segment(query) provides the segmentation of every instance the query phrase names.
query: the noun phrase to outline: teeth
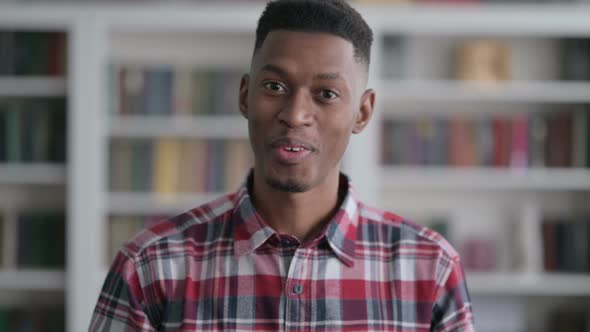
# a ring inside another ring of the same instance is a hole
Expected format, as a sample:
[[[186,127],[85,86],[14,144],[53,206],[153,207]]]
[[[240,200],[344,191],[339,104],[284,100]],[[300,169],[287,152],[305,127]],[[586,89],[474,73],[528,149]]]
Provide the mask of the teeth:
[[[284,149],[287,151],[294,152],[298,152],[303,151],[303,148],[299,147],[285,147]]]

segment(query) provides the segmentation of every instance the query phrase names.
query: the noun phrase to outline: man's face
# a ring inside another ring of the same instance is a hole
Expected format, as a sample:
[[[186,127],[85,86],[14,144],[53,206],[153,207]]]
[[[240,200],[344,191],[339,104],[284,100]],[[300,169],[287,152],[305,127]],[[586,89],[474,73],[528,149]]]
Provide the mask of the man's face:
[[[255,176],[261,176],[268,185],[281,191],[302,192],[312,189],[327,179],[337,179],[340,161],[349,141],[350,135],[361,131],[369,120],[373,107],[374,93],[370,90],[364,91],[366,83],[366,67],[355,59],[353,45],[347,40],[330,34],[295,32],[279,30],[271,32],[253,58],[250,76],[243,77],[240,93],[240,110],[248,119],[250,138],[255,157]]]

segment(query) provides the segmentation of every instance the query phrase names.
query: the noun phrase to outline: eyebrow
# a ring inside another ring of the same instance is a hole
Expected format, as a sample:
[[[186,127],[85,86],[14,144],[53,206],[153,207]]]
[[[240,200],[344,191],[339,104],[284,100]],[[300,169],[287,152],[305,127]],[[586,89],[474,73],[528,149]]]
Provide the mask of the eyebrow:
[[[322,80],[338,80],[342,79],[342,76],[337,72],[326,72],[324,73],[319,73],[314,75],[313,79]],[[261,71],[267,71],[275,73],[281,76],[288,76],[288,74],[285,70],[278,66],[271,64],[267,64],[263,66],[262,65]]]

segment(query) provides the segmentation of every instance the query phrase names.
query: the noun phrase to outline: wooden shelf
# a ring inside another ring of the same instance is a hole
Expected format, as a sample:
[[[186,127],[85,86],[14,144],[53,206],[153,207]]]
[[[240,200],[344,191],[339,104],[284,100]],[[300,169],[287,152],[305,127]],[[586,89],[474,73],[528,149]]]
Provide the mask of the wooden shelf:
[[[213,139],[246,139],[248,135],[247,121],[242,116],[213,115],[211,116],[119,116],[111,118],[110,135],[116,138],[156,138],[167,137],[190,138]]]
[[[381,87],[382,92],[380,96],[385,104],[394,104],[398,102],[500,102],[560,103],[579,103],[590,102],[590,83],[586,82],[560,81],[530,81],[488,82],[467,82],[452,80],[424,81],[400,81],[386,80]]]
[[[471,272],[467,271],[466,275],[469,291],[474,294],[505,295],[526,295],[537,296],[541,295],[552,296],[590,296],[590,274],[567,274],[561,273],[551,274],[547,273],[533,274],[511,273],[493,273]]]
[[[66,96],[67,90],[67,84],[65,78],[53,77],[0,77],[0,97],[62,97]]]
[[[590,190],[590,169],[567,169],[563,168],[531,169],[472,168],[417,167],[398,167],[386,166],[382,168],[381,181],[381,190],[416,189],[434,189],[453,190],[457,189],[496,190],[563,190],[567,191]]]
[[[112,192],[108,194],[109,213],[120,215],[145,215],[149,214],[153,215],[157,214],[176,215],[214,199],[224,194],[220,193],[214,193],[165,195],[152,193],[138,193]]]
[[[59,290],[65,290],[65,271],[22,269],[24,270],[0,270],[0,289],[9,290],[42,290],[46,291]]]
[[[64,185],[66,182],[66,168],[64,165],[54,164],[38,164],[0,163],[0,184],[5,185]]]
[[[573,3],[565,5],[559,3],[537,4],[513,3],[509,4],[484,3],[475,5],[466,5],[414,4],[391,6],[368,6],[361,8],[362,12],[387,33],[395,33],[409,35],[429,34],[434,35],[481,36],[535,36],[542,37],[553,36],[586,35],[590,27],[590,22],[587,18],[590,8],[587,3]]]
[[[372,26],[378,27],[384,32],[410,34],[428,33],[466,35],[498,34],[505,35],[565,35],[586,34],[590,27],[588,16],[590,6],[583,3],[566,4],[504,4],[448,5],[443,6],[434,4],[355,5]],[[188,1],[175,1],[174,3],[160,2],[142,3],[141,7],[133,3],[118,3],[76,4],[60,2],[54,4],[32,3],[24,7],[10,3],[0,5],[0,20],[24,26],[34,24],[58,25],[54,21],[65,20],[74,17],[84,17],[91,14],[107,24],[122,29],[141,31],[146,28],[153,30],[202,30],[220,32],[245,31],[253,28],[263,8],[263,3],[210,2],[202,4]]]

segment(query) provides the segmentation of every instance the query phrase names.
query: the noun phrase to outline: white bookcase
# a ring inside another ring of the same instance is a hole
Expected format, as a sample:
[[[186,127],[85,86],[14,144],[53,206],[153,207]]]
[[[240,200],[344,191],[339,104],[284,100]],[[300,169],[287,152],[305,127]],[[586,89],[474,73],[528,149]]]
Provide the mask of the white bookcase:
[[[590,6],[519,5],[448,7],[378,5],[357,5],[375,32],[370,84],[377,92],[377,111],[368,129],[351,140],[343,165],[357,189],[368,202],[406,216],[419,219],[442,215],[451,220],[453,237],[460,239],[483,233],[502,240],[498,253],[498,268],[493,273],[466,273],[473,298],[480,331],[548,331],[542,318],[553,305],[587,306],[590,301],[590,274],[544,274],[540,222],[546,214],[590,213],[590,169],[513,169],[384,166],[380,164],[381,123],[390,118],[411,118],[419,116],[449,116],[459,108],[466,114],[491,113],[516,108],[527,113],[561,104],[590,103],[590,82],[564,82],[553,76],[549,64],[555,65],[556,40],[565,37],[590,37]],[[263,7],[260,3],[217,4],[149,3],[138,4],[101,4],[83,6],[71,4],[0,4],[0,28],[59,29],[67,31],[69,38],[68,79],[0,79],[0,97],[16,95],[68,95],[68,170],[49,166],[0,166],[0,209],[4,213],[8,232],[16,228],[10,216],[13,206],[54,201],[67,207],[67,266],[65,272],[0,270],[0,290],[23,302],[36,299],[30,292],[39,292],[39,298],[48,303],[46,289],[58,297],[65,293],[68,331],[86,331],[106,271],[107,221],[110,214],[175,214],[208,200],[220,193],[199,193],[161,198],[149,193],[108,192],[108,146],[111,139],[175,137],[182,138],[247,138],[246,122],[238,115],[236,90],[236,115],[209,117],[203,116],[150,119],[134,116],[122,118],[114,115],[109,94],[109,71],[112,66],[180,66],[198,69],[231,68],[246,71],[253,47],[255,26]],[[515,81],[492,89],[481,89],[450,79],[446,73],[449,45],[471,37],[492,37],[504,40],[514,49]],[[405,44],[402,53],[404,76],[391,80],[382,74],[391,64],[384,52],[387,36],[399,37]],[[64,196],[36,199],[45,193],[37,188],[48,184],[60,188]],[[497,322],[498,314],[507,317],[505,322]],[[12,241],[5,231],[5,243]]]
[[[2,244],[0,262],[0,308],[10,307],[19,308],[51,307],[56,308],[65,303],[64,292],[66,288],[66,272],[62,270],[23,269],[18,267],[17,258],[17,231],[19,214],[23,212],[37,211],[63,213],[69,205],[66,188],[69,181],[67,164],[43,162],[31,163],[0,162],[0,214],[3,220]],[[69,91],[66,77],[58,76],[1,76],[0,81],[0,99],[11,98],[60,97],[69,98]],[[46,31],[70,33],[70,26],[66,20],[48,15],[38,15],[34,17],[27,17],[26,13],[10,16],[2,8],[0,15],[0,31],[28,31],[41,32]],[[70,222],[66,216],[66,225]]]

